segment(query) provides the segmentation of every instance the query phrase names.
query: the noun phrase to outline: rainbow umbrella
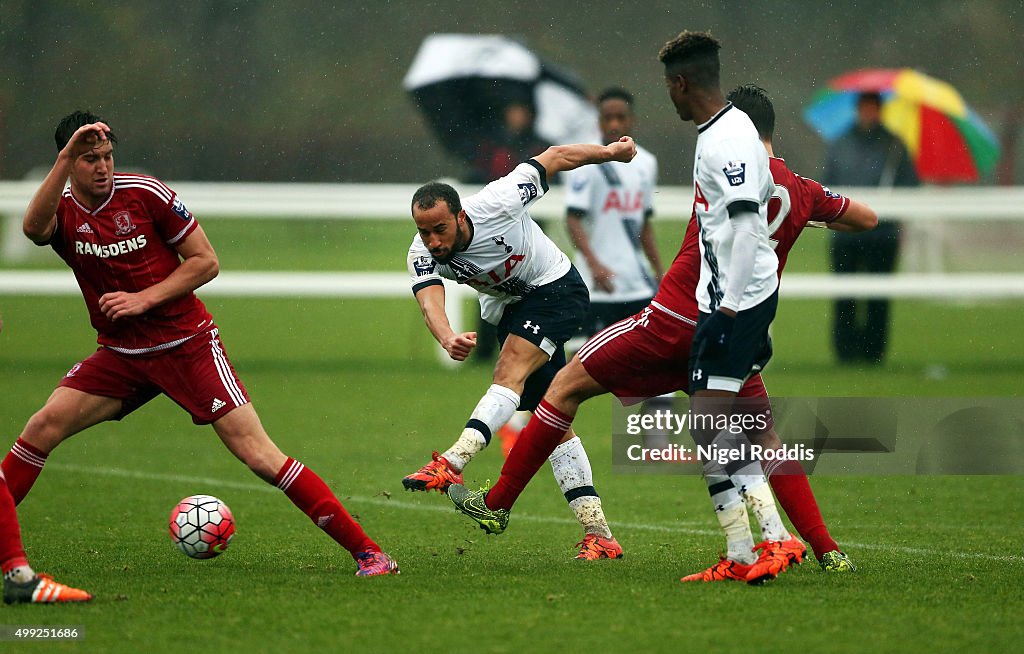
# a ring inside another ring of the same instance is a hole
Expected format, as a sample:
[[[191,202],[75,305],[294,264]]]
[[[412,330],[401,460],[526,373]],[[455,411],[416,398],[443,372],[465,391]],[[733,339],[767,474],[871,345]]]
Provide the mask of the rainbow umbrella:
[[[949,84],[908,68],[898,69],[866,69],[850,72],[830,81],[827,89],[818,92],[812,103],[804,112],[804,119],[828,141],[833,141],[852,129],[856,121],[856,106],[858,95],[867,92],[879,93],[883,98],[882,117],[883,125],[903,141],[914,160],[918,175],[921,179],[939,183],[975,181],[992,170],[999,158],[999,147],[996,137],[978,115],[968,107],[959,93]]]

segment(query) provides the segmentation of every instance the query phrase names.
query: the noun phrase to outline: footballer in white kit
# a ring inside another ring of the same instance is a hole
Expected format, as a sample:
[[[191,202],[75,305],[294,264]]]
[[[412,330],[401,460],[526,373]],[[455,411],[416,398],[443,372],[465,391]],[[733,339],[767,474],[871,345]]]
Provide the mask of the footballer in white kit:
[[[438,257],[432,254],[419,236],[414,237],[407,257],[414,293],[429,285],[442,283],[441,277],[472,286],[480,293],[481,316],[489,323],[499,325],[508,305],[519,302],[542,286],[556,281],[570,273],[572,266],[567,256],[548,238],[529,214],[528,207],[547,192],[546,172],[532,160],[518,166],[508,175],[492,182],[479,192],[461,201],[470,226],[470,240],[459,251]],[[510,330],[533,342],[550,356],[568,337],[562,338],[557,324],[563,322],[563,316],[554,316],[554,320],[532,321],[529,327],[509,325]],[[567,318],[573,313],[569,305],[562,310]],[[586,305],[585,286],[582,290],[582,303]],[[579,275],[574,272],[566,282],[571,286],[571,278]],[[573,295],[580,299],[581,294],[578,289]]]
[[[563,176],[566,189],[566,225],[575,250],[573,260],[591,292],[591,307],[582,331],[584,336],[591,336],[607,326],[642,310],[655,294],[663,271],[650,219],[654,212],[653,201],[658,172],[657,159],[648,151],[638,146],[636,159],[629,163],[612,162],[577,169]],[[599,125],[604,142],[612,142],[635,129],[634,97],[624,88],[612,87],[603,91],[597,98]]]
[[[633,160],[637,150],[631,138],[626,136],[606,146],[589,144],[553,146],[463,201],[450,185],[434,182],[419,188],[412,198],[412,215],[419,232],[408,251],[408,266],[413,290],[429,330],[454,360],[464,360],[476,345],[476,332],[455,333],[445,316],[443,278],[470,285],[479,292],[482,318],[496,326],[501,348],[489,388],[477,404],[458,439],[443,453],[434,452],[431,461],[402,480],[406,490],[446,492],[462,485],[462,471],[471,459],[489,444],[492,436],[519,410],[535,410],[556,373],[565,363],[563,344],[576,334],[589,306],[589,292],[575,267],[530,217],[528,207],[548,191],[547,177],[588,164]],[[550,459],[558,485],[585,532],[584,545],[576,558],[618,558],[623,550],[612,537],[593,483],[590,462],[579,438],[567,428],[560,446]],[[599,553],[589,543],[603,538]]]
[[[586,233],[592,253],[600,262],[614,273],[611,292],[596,284],[586,258],[578,251],[573,261],[590,288],[592,304],[621,304],[642,301],[645,305],[656,292],[657,284],[641,245],[641,233],[653,211],[653,198],[657,172],[657,160],[651,153],[638,146],[637,158],[628,164],[614,162],[577,169],[566,175],[566,207],[570,216],[578,216]],[[616,317],[610,323],[636,312],[632,311]]]
[[[701,269],[695,296],[701,313],[690,361],[690,393],[705,389],[738,392],[746,378],[762,369],[771,356],[772,348],[768,328],[775,315],[778,284],[778,259],[770,243],[767,225],[767,204],[774,190],[767,154],[750,119],[730,103],[698,127],[694,169],[694,213],[699,224]],[[722,338],[722,333],[700,333],[722,308],[736,312],[731,337]],[[755,238],[736,239],[740,229],[753,234]]]

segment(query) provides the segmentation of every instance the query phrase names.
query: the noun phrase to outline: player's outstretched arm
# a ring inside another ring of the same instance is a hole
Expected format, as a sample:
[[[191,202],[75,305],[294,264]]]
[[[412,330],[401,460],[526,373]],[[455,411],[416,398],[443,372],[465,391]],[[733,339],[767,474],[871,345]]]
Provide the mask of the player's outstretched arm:
[[[860,232],[872,230],[877,226],[878,219],[876,212],[866,204],[850,199],[848,207],[841,217],[827,224],[828,228],[836,231],[849,232]]]
[[[109,128],[105,123],[97,122],[80,127],[72,136],[67,145],[59,152],[55,163],[31,199],[23,219],[23,232],[30,239],[38,243],[46,242],[51,236],[56,224],[56,214],[61,195],[76,159],[106,141]]]
[[[607,145],[585,144],[558,145],[550,147],[534,159],[544,167],[549,177],[559,172],[576,169],[584,165],[600,163],[611,161],[630,162],[636,155],[636,146],[632,138],[628,136],[623,136],[617,141]]]
[[[476,345],[476,332],[465,332],[457,335],[450,325],[445,310],[445,293],[443,284],[433,284],[417,291],[415,296],[419,305],[427,327],[438,342],[446,351],[453,360],[460,361],[465,360]]]
[[[137,293],[131,293],[120,291],[103,294],[99,300],[99,308],[110,320],[139,315],[155,307],[192,292],[216,277],[219,271],[219,263],[216,253],[201,227],[197,227],[191,234],[178,244],[176,248],[183,261],[167,278]]]

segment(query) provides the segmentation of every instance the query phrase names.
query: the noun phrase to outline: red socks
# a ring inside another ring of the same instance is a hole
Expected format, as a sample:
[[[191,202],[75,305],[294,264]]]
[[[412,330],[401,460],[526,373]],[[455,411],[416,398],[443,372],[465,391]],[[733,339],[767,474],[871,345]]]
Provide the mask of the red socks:
[[[354,556],[358,552],[369,550],[380,551],[380,547],[368,537],[358,523],[352,518],[329,488],[318,475],[299,462],[289,457],[276,476],[273,483],[285,493],[289,499],[319,527]]]
[[[47,456],[36,448],[19,438],[14,444],[2,463],[2,471],[7,480],[7,486],[12,497],[15,505],[20,504],[35,482],[46,462]]]
[[[807,477],[802,467],[797,461],[787,460],[774,465],[770,471],[766,470],[766,475],[777,500],[802,538],[807,541],[818,558],[827,552],[840,550],[837,543],[832,539],[824,522]]]
[[[493,509],[510,509],[529,482],[552,453],[571,426],[574,416],[567,416],[543,399],[527,425],[521,432],[504,465],[499,480],[488,493],[485,499],[486,507]]]
[[[17,517],[14,501],[5,482],[0,476],[0,569],[4,575],[17,567],[28,565],[21,539],[20,529]]]

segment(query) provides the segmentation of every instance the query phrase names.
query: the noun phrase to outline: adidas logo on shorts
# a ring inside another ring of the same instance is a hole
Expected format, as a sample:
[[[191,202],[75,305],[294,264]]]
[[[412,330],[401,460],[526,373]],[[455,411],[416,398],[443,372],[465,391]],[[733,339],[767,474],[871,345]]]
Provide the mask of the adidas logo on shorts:
[[[226,402],[223,401],[215,397],[212,404],[211,409],[212,413],[217,411],[225,406],[226,406]]]

